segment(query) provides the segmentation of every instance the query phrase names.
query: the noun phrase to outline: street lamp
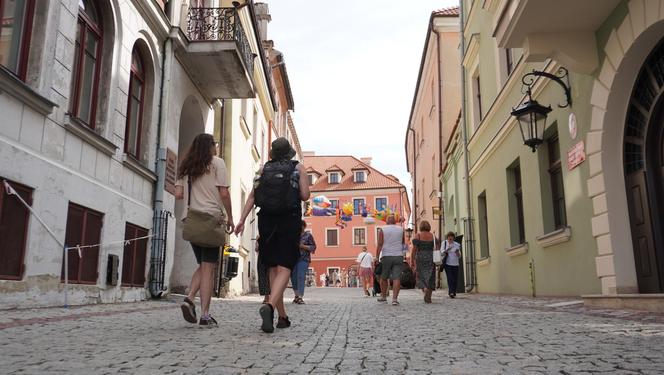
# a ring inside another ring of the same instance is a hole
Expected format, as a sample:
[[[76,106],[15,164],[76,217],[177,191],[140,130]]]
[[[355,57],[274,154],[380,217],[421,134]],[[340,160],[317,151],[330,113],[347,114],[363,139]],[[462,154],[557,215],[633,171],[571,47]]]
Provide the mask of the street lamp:
[[[561,67],[555,75],[550,73],[535,70],[523,76],[522,81],[523,87],[527,96],[526,101],[522,103],[511,111],[511,115],[517,118],[524,143],[535,152],[538,146],[544,142],[543,138],[543,134],[546,127],[547,116],[552,110],[550,106],[544,106],[540,104],[532,98],[532,87],[535,81],[535,77],[544,77],[552,80],[562,86],[566,96],[567,102],[563,105],[559,104],[558,107],[563,108],[571,106],[572,102],[571,95],[571,89],[569,85],[569,76],[566,68]],[[567,84],[562,80],[567,78]]]

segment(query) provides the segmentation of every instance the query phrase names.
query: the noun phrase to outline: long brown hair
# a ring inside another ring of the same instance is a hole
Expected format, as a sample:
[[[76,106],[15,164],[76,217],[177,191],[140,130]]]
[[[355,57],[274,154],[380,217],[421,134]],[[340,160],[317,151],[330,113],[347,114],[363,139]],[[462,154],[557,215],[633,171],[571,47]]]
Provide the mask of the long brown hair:
[[[187,176],[191,177],[192,181],[205,174],[209,170],[213,157],[211,150],[211,148],[215,146],[215,142],[212,135],[203,133],[196,136],[193,141],[190,147],[179,166],[178,176],[179,180]]]

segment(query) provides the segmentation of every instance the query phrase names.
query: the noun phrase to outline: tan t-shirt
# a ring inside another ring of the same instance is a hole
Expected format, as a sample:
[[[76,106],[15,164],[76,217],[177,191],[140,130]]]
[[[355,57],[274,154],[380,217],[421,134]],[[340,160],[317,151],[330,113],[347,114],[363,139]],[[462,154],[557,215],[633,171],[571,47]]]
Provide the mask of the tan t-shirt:
[[[192,182],[192,191],[190,208],[196,210],[205,212],[216,215],[223,211],[223,204],[220,197],[218,187],[228,187],[227,169],[224,160],[215,156],[211,163],[209,171]],[[189,195],[187,177],[176,180],[176,186],[182,186],[184,191],[184,196],[185,204],[187,204]]]

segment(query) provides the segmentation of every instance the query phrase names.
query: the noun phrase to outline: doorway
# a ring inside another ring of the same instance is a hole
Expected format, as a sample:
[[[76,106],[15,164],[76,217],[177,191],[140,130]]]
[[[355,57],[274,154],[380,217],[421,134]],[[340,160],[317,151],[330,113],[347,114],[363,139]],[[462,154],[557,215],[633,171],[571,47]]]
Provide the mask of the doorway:
[[[624,146],[624,161],[626,188],[637,278],[640,293],[664,293],[664,240],[662,230],[664,226],[664,40],[662,40],[649,56],[642,68],[636,81],[628,109],[625,127]]]

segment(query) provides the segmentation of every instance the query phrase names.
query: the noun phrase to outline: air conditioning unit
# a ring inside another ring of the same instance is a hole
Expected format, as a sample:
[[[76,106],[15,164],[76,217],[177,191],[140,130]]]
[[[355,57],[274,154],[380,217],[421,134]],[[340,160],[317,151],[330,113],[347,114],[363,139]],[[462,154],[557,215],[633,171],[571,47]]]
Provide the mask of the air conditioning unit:
[[[118,283],[118,279],[119,259],[118,255],[110,254],[108,255],[107,272],[107,281],[106,279],[108,285],[116,286]]]

